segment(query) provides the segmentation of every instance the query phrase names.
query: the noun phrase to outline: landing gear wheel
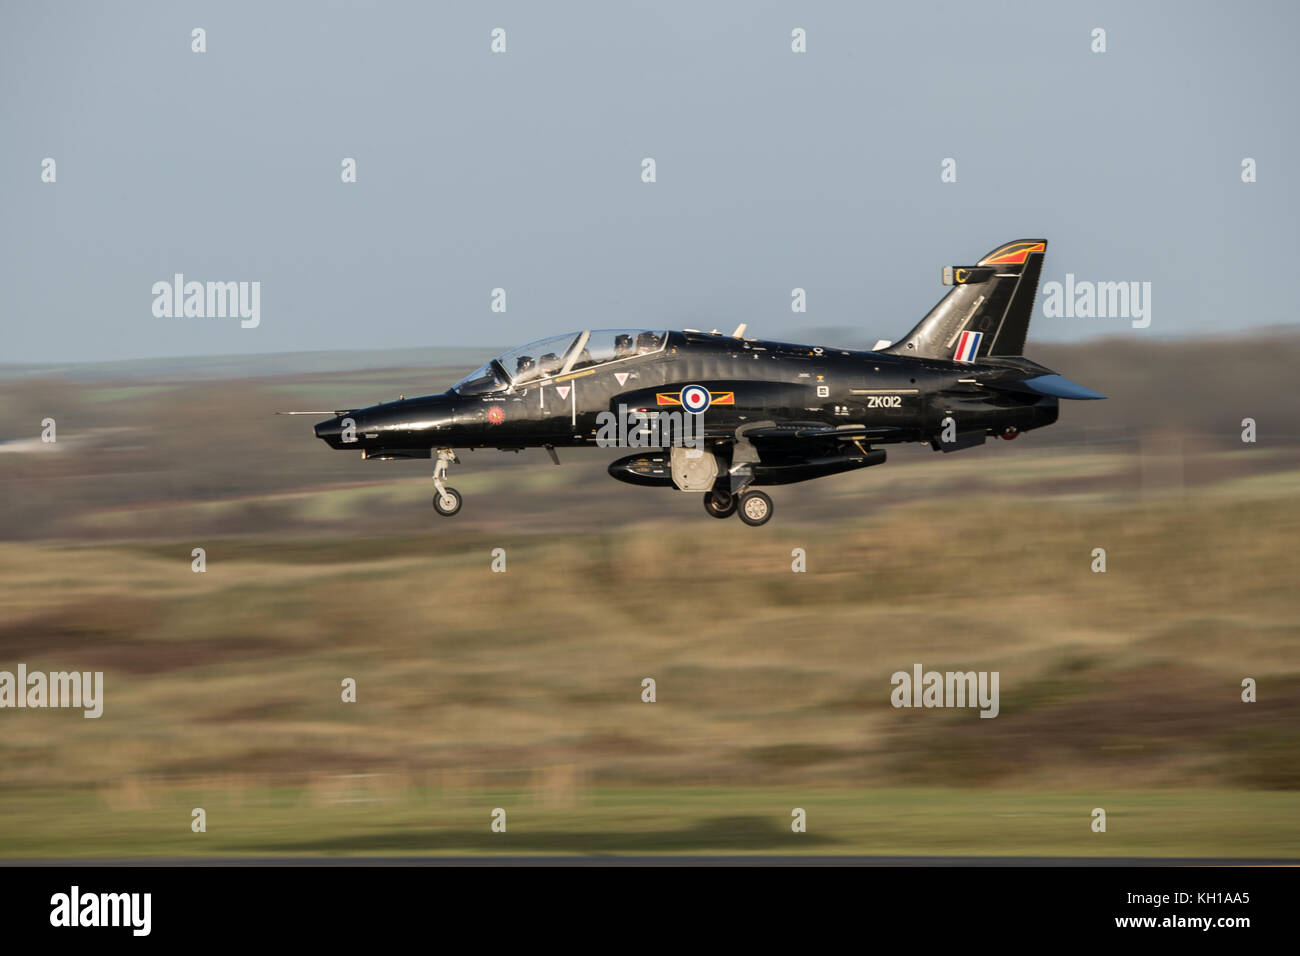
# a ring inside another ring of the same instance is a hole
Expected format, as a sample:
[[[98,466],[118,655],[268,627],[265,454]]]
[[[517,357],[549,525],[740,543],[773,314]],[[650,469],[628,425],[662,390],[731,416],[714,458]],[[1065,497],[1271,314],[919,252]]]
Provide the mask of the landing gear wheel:
[[[773,511],[773,505],[770,497],[760,491],[747,491],[740,498],[737,514],[744,523],[751,526],[760,526],[764,524],[771,518]]]
[[[433,506],[439,515],[446,517],[454,516],[460,509],[462,504],[461,495],[453,488],[446,486],[443,481],[446,476],[449,465],[459,461],[454,451],[449,448],[442,448],[437,450],[437,460],[434,467],[433,480],[436,493],[433,499]]]
[[[707,513],[712,516],[720,519],[728,517],[735,513],[738,504],[736,496],[726,491],[715,490],[704,494],[704,506]]]
[[[442,492],[433,498],[433,506],[439,515],[446,517],[454,516],[460,509],[462,505],[462,497],[456,489],[449,487],[445,487]]]

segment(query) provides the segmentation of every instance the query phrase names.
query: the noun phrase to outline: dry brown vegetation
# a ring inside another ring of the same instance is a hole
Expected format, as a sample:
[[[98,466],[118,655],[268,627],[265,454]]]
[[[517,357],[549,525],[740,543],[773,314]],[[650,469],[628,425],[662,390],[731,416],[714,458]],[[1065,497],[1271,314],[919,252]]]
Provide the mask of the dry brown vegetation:
[[[558,470],[539,453],[474,452],[453,478],[468,500],[461,517],[444,522],[428,508],[428,463],[366,463],[333,453],[310,437],[310,419],[270,418],[269,409],[303,405],[282,386],[384,397],[429,372],[373,372],[350,383],[312,377],[205,382],[141,391],[139,383],[29,383],[4,389],[6,413],[58,417],[61,449],[0,455],[6,542],[0,546],[0,668],[104,670],[108,693],[102,720],[67,712],[3,712],[1,806],[15,807],[41,788],[86,788],[109,806],[149,806],[148,792],[186,786],[305,787],[327,806],[337,788],[525,789],[562,802],[601,787],[1012,787],[1044,793],[1100,787],[1300,789],[1300,601],[1294,587],[1300,482],[1295,442],[1270,438],[1264,410],[1258,446],[1236,441],[1248,396],[1220,432],[1093,421],[1073,445],[1035,436],[947,457],[906,448],[883,468],[776,491],[777,519],[763,530],[707,518],[695,497],[622,486],[603,476],[606,452],[569,453]],[[890,675],[917,662],[936,670],[999,670],[1002,715],[891,709]],[[359,703],[339,703],[341,678],[358,680]],[[1259,703],[1241,703],[1240,681],[1259,681]],[[207,573],[190,572],[191,547],[207,549]],[[808,573],[791,573],[791,549],[807,549]],[[640,702],[642,678],[658,681],[658,703]],[[1107,573],[1089,571],[1096,547],[1108,549]],[[496,547],[509,555],[505,575],[488,569]],[[1104,390],[1107,386],[1061,361],[1069,376]]]

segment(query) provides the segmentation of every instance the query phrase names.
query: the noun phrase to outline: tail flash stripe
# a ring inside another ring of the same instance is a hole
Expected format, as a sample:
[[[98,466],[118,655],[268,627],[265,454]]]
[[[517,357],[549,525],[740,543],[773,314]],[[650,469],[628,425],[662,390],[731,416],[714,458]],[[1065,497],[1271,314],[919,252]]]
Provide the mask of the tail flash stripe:
[[[1012,244],[1011,247],[1000,250],[992,256],[983,260],[980,265],[1023,265],[1029,253],[1036,252],[1045,252],[1045,243],[1027,243],[1025,244]]]
[[[979,345],[983,336],[983,332],[973,332],[968,330],[962,332],[957,345],[954,361],[962,363],[973,363],[978,352]]]

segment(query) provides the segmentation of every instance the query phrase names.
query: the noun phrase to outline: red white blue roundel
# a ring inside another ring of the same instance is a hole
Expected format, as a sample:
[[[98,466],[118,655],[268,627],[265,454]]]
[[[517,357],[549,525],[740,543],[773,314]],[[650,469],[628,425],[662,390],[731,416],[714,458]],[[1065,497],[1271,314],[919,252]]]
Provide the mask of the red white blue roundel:
[[[683,408],[688,412],[696,414],[703,413],[711,405],[711,395],[707,388],[696,385],[688,385],[680,391],[680,401]]]

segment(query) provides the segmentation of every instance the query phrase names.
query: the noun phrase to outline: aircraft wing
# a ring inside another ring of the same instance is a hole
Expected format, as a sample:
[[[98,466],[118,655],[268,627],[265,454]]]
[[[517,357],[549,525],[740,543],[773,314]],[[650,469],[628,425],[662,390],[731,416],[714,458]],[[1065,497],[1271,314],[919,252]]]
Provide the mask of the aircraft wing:
[[[898,427],[888,426],[847,425],[834,427],[816,422],[788,422],[784,423],[760,423],[737,430],[739,435],[752,440],[815,439],[832,439],[846,441],[857,441],[887,438],[902,430]]]

